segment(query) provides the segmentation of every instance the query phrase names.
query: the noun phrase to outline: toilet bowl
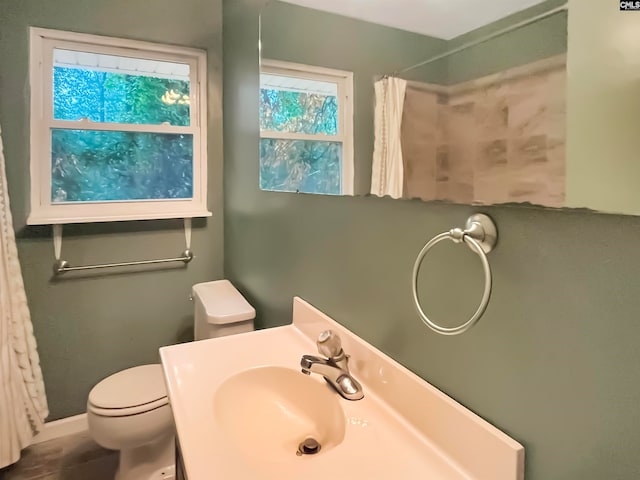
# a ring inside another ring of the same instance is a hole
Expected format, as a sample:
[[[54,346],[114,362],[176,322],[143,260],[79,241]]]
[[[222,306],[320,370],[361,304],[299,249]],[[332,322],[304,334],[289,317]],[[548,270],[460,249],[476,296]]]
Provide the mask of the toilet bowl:
[[[173,419],[166,392],[161,364],[139,366],[121,371],[101,381],[90,392],[87,407],[87,414],[90,432],[95,441],[106,449],[120,450],[120,461],[115,480],[154,480],[175,478],[174,458],[175,454]]]
[[[119,467],[115,480],[167,480],[175,478],[175,431],[171,409],[169,404],[161,365],[155,364],[130,368],[111,375],[100,382],[90,392],[87,404],[87,414],[90,434],[98,444],[106,448],[120,451]],[[194,301],[194,335],[196,341],[252,331],[254,327],[255,310],[227,279],[193,285],[192,293]]]

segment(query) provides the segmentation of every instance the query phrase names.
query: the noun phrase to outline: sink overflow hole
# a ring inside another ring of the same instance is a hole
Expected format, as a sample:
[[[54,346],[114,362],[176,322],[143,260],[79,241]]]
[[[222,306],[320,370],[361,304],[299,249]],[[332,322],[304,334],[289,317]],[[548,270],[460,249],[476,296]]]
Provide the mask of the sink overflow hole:
[[[297,456],[308,455],[312,455],[316,454],[320,451],[321,447],[320,443],[318,443],[315,439],[311,438],[307,438],[299,444],[298,449],[296,453]]]

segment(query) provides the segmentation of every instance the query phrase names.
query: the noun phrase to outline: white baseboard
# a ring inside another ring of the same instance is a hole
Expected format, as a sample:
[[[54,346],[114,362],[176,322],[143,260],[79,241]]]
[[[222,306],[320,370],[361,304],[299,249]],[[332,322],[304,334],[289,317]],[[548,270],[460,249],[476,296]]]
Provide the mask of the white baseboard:
[[[83,432],[88,430],[88,423],[86,413],[50,422],[45,423],[43,430],[33,438],[31,444],[36,444],[62,437]]]

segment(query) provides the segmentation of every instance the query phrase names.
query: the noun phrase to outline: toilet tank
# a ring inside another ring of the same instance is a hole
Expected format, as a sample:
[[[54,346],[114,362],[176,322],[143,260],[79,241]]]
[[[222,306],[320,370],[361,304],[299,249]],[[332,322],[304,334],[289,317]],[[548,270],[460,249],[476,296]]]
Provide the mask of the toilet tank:
[[[220,280],[197,284],[192,287],[192,294],[194,301],[194,334],[195,340],[200,340],[247,332],[254,330],[255,310],[229,280]]]

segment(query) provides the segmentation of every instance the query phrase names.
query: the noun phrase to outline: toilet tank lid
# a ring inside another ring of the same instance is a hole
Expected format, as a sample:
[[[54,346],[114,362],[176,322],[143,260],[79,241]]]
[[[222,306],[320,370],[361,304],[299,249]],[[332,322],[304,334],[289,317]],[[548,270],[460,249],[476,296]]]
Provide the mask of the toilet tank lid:
[[[226,324],[255,319],[255,310],[242,295],[233,285],[229,280],[219,280],[218,281],[206,282],[197,284],[192,287],[192,291],[194,298],[202,304],[206,313],[208,323],[217,324]]]

